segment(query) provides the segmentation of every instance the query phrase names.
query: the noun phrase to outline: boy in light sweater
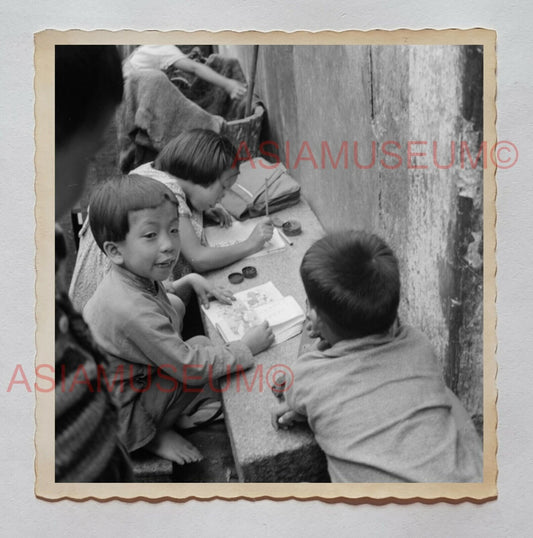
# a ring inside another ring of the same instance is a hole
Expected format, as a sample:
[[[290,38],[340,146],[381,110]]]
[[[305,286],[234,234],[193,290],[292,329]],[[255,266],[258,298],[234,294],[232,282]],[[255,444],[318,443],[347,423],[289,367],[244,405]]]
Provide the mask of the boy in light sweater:
[[[382,239],[366,232],[346,231],[331,234],[316,242],[304,255],[300,270],[308,301],[309,328],[313,336],[321,337],[317,348],[299,357],[293,369],[294,382],[286,394],[286,402],[272,414],[275,429],[289,427],[296,421],[307,421],[319,445],[326,454],[329,474],[333,482],[476,482],[482,480],[482,448],[473,424],[459,400],[445,385],[440,365],[426,336],[417,329],[398,323],[397,312],[400,295],[400,280],[397,260],[392,251]]]
[[[205,337],[196,337],[184,342],[180,335],[185,306],[181,299],[194,291],[204,305],[209,306],[209,295],[229,304],[233,296],[222,288],[214,288],[200,275],[190,274],[172,283],[173,294],[167,295],[162,283],[171,273],[180,251],[178,205],[175,195],[159,181],[142,176],[129,175],[106,182],[97,187],[90,201],[90,227],[96,242],[112,262],[112,266],[85,307],[84,315],[97,341],[112,357],[107,379],[124,376],[126,382],[114,385],[113,393],[119,406],[120,436],[130,452],[143,447],[160,456],[180,464],[201,460],[199,451],[175,431],[176,421],[205,385],[212,385],[217,378],[252,365],[252,356],[267,348],[273,341],[272,331],[266,322],[246,333],[242,340],[223,345],[214,345]]]

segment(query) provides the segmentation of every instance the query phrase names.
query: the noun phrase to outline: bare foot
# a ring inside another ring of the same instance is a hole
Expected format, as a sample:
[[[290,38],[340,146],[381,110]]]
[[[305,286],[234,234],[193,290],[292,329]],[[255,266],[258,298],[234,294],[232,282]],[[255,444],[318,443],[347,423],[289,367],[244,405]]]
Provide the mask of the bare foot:
[[[146,447],[147,450],[163,458],[177,463],[181,465],[188,463],[201,461],[203,457],[196,447],[176,432],[173,430],[162,430]]]

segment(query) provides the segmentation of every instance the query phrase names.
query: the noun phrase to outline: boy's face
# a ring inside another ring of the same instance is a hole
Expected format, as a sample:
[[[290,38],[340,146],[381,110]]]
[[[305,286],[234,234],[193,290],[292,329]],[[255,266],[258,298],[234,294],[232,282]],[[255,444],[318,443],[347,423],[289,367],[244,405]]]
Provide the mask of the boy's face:
[[[213,207],[221,200],[224,195],[226,190],[230,189],[236,181],[239,173],[238,168],[231,168],[224,171],[216,181],[208,187],[204,187],[196,184],[192,187],[189,197],[191,204],[199,211],[205,211]]]
[[[306,299],[306,326],[305,328],[310,338],[318,338],[320,339],[317,345],[317,349],[321,351],[329,347],[338,340],[331,332],[322,319],[317,309],[310,304],[308,299]]]
[[[315,308],[311,306],[308,299],[306,299],[306,328],[309,333],[311,337],[319,337],[321,336],[320,332],[319,321],[317,313]]]
[[[129,222],[129,231],[124,240],[116,243],[116,254],[110,257],[116,263],[124,267],[136,275],[155,281],[162,281],[168,278],[178,258],[180,249],[177,206],[169,201],[166,202],[155,208],[130,212],[128,216]]]

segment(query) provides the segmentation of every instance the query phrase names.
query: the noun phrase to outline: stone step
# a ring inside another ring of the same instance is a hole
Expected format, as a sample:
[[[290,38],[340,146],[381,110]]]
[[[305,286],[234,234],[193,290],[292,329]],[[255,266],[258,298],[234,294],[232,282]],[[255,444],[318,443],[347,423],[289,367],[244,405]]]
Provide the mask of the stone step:
[[[227,431],[223,421],[219,421],[212,424],[183,433],[184,437],[196,446],[203,456],[203,460],[199,462],[181,466],[142,450],[137,451],[131,455],[135,482],[165,482],[218,483],[237,482],[238,478],[232,453]]]
[[[148,483],[170,482],[174,482],[174,465],[171,461],[161,458],[146,451],[140,450],[130,455],[133,469],[133,482],[150,482]]]

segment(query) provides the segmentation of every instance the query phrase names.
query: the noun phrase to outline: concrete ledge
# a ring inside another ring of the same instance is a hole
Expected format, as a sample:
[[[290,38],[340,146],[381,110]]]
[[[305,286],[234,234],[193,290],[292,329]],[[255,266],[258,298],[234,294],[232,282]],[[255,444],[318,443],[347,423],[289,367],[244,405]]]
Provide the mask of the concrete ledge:
[[[261,458],[253,457],[249,461],[243,460],[236,463],[238,476],[241,482],[270,482],[274,483],[281,482],[330,482],[325,455],[314,441],[310,431],[306,426],[297,426],[290,432],[281,431],[281,435],[285,434],[293,436],[298,429],[302,433],[301,442],[297,448],[280,451],[276,454],[271,454]]]
[[[275,430],[271,424],[271,413],[280,403],[272,392],[273,376],[284,371],[292,379],[292,367],[299,353],[300,337],[295,337],[258,354],[255,368],[233,375],[229,381],[224,377],[220,382],[225,418],[239,480],[243,482],[329,482],[325,459],[306,424],[287,430]],[[299,273],[299,266],[304,253],[313,242],[323,236],[323,229],[308,205],[303,200],[299,204],[276,213],[281,220],[297,219],[302,225],[302,234],[291,238],[293,244],[285,249],[252,260],[258,272],[257,278],[230,287],[235,292],[272,281],[284,296],[292,295],[305,310],[305,294]],[[207,279],[214,284],[228,286],[227,276],[232,272],[239,271],[247,264],[245,259],[232,265],[209,274]],[[215,328],[205,319],[208,336],[216,343],[222,343],[222,339]]]
[[[139,450],[131,455],[133,471],[133,482],[153,482],[157,483],[174,481],[174,464],[170,461],[151,454],[145,451]]]
[[[227,428],[231,442],[238,477],[241,482],[329,482],[325,457],[316,442],[312,433],[307,424],[299,424],[288,430],[275,430],[271,423],[271,413],[281,404],[265,384],[261,387],[257,381],[251,392],[242,389],[243,381],[234,376],[229,387],[223,398]],[[266,359],[256,368],[262,368],[263,372],[269,370],[269,363]],[[296,356],[299,338],[295,338],[291,344],[294,349],[293,361]],[[249,370],[247,374],[250,382],[257,370]],[[236,388],[240,382],[240,389]]]

